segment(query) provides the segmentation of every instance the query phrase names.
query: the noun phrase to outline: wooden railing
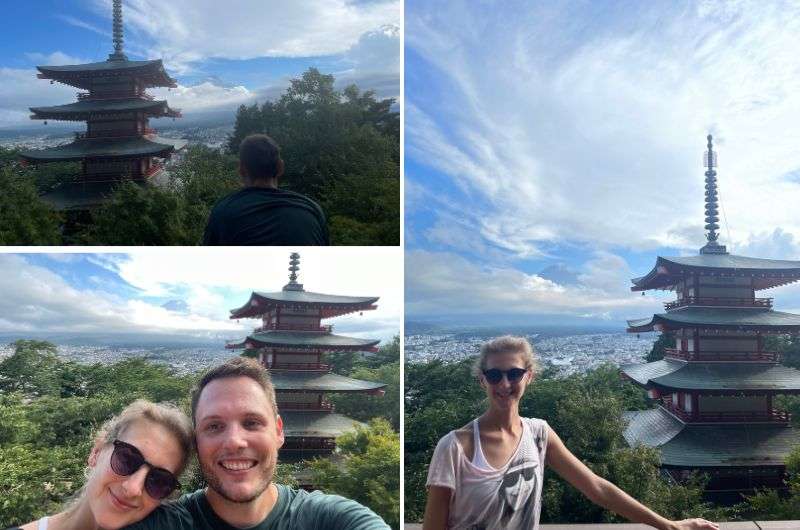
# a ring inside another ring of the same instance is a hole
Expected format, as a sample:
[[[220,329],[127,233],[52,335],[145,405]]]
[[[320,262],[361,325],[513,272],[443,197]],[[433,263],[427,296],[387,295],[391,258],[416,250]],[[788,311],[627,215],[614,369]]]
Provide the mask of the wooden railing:
[[[789,423],[791,416],[788,412],[774,409],[767,411],[741,411],[719,412],[687,412],[675,406],[672,402],[670,397],[666,397],[662,402],[662,406],[667,410],[685,422],[718,423],[760,423],[764,422],[773,423]]]
[[[79,101],[88,100],[98,101],[107,100],[129,99],[136,98],[153,101],[154,97],[150,94],[144,93],[125,92],[105,94],[101,95],[83,92],[77,93],[77,98]]]
[[[324,332],[330,333],[332,330],[332,325],[322,325],[298,324],[273,324],[275,323],[259,327],[254,330],[255,332],[259,332],[271,330],[288,331],[301,331]]]
[[[331,451],[335,449],[336,444],[334,438],[321,438],[299,437],[286,436],[285,441],[281,449],[283,451],[321,450],[326,451]]]
[[[268,369],[279,370],[297,370],[320,371],[326,371],[330,370],[330,365],[321,363],[290,363],[274,362],[265,364]]]
[[[772,307],[773,298],[747,298],[725,297],[703,297],[689,296],[676,301],[664,303],[665,310],[669,310],[690,305],[727,307],[747,307],[768,308]]]
[[[154,135],[158,134],[156,130],[148,127],[143,132],[133,131],[98,131],[91,133],[83,133],[75,132],[75,140],[86,139],[115,138],[115,139],[126,138],[136,138],[144,136]]]
[[[277,404],[279,411],[293,410],[296,411],[334,411],[335,409],[334,405],[328,401],[324,401],[321,403],[305,403],[283,402],[279,401]]]
[[[676,359],[688,361],[709,362],[779,362],[781,357],[780,353],[772,351],[752,352],[693,352],[683,351],[671,348],[665,348],[665,356]]]

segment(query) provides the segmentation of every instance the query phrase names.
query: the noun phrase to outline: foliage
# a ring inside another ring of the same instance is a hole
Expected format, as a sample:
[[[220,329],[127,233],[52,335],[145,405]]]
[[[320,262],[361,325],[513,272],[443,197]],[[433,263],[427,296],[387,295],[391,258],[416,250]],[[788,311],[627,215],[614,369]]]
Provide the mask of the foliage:
[[[676,339],[674,334],[670,332],[662,332],[652,346],[651,350],[645,358],[645,362],[654,362],[663,359],[665,354],[665,349],[670,348],[676,348]]]
[[[228,141],[229,152],[236,153],[245,136],[257,133],[269,134],[281,147],[286,170],[282,179],[282,186],[309,196],[321,204],[328,217],[332,243],[336,245],[398,245],[400,212],[399,187],[399,114],[391,110],[393,99],[377,100],[372,91],[362,92],[353,84],[340,92],[334,88],[334,77],[311,68],[298,79],[293,79],[289,88],[278,100],[238,108],[235,131]]]
[[[395,530],[399,529],[400,521],[400,443],[399,434],[394,431],[386,420],[378,418],[370,421],[369,427],[358,427],[356,432],[343,435],[337,441],[342,461],[338,463],[328,459],[319,459],[310,463],[315,482],[324,491],[348,497],[369,507],[379,515]]]
[[[0,161],[0,245],[57,245],[62,241],[59,229],[60,218],[52,209],[41,200],[30,171],[25,170],[14,164],[5,164]]]
[[[387,420],[395,431],[400,431],[400,350],[399,335],[392,342],[383,346],[374,355],[362,356],[353,352],[334,352],[326,354],[326,361],[331,364],[335,372],[361,380],[382,382],[386,384],[384,395],[343,394],[332,394],[329,398],[336,408],[336,412],[346,415],[354,419],[365,422],[372,418],[381,417]]]
[[[142,359],[130,359],[109,365],[96,364],[88,365],[65,361],[56,356],[54,344],[40,341],[24,340],[13,343],[14,354],[0,361],[0,520],[3,525],[24,523],[46,514],[58,511],[83,482],[83,474],[93,435],[101,424],[137,398],[178,403],[187,408],[188,392],[193,380],[191,376],[178,376],[169,367],[150,363]]]

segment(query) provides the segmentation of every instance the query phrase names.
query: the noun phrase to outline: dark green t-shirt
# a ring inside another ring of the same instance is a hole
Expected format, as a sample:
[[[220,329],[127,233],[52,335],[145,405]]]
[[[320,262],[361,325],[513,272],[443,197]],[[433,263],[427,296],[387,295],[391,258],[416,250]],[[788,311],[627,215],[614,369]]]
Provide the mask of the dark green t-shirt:
[[[295,490],[283,485],[276,485],[278,490],[278,498],[275,505],[265,520],[246,530],[389,530],[389,526],[371,510],[354,501],[335,495],[329,495],[316,491],[310,493],[302,490]],[[227,523],[218,517],[211,507],[203,489],[183,496],[175,502],[163,504],[142,521],[128,527],[124,530],[242,530]]]
[[[325,216],[319,205],[309,198],[297,193],[276,188],[246,187],[227,196],[218,201],[213,208],[206,227],[203,240],[203,245],[300,245],[304,246],[319,245],[329,245],[329,237]]]

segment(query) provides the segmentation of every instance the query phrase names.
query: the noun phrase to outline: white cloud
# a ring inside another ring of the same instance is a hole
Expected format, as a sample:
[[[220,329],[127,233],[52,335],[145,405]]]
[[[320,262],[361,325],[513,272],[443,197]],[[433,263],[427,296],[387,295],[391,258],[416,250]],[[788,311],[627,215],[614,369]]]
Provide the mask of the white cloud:
[[[148,54],[152,57],[163,57],[169,66],[179,72],[184,71],[193,63],[208,58],[247,59],[259,57],[306,57],[342,54],[355,45],[363,34],[389,24],[397,24],[401,16],[401,3],[395,0],[365,4],[356,4],[343,0],[309,0],[301,3],[257,0],[231,0],[227,2],[212,0],[175,0],[168,2],[153,0],[131,0],[125,4],[124,15],[126,27],[133,32],[133,37],[144,36],[147,40]],[[94,0],[94,7],[99,14],[111,17],[111,0]]]
[[[673,2],[648,3],[647,9],[599,7],[591,3],[529,4],[527,11],[501,9],[481,3],[417,4],[406,13],[406,45],[425,59],[428,70],[407,88],[406,151],[415,160],[445,173],[462,193],[476,197],[474,231],[487,241],[522,256],[537,251],[543,242],[569,240],[602,247],[626,246],[642,250],[669,245],[698,249],[703,243],[703,169],[701,159],[707,130],[715,134],[719,158],[720,195],[734,243],[745,243],[752,234],[781,230],[800,237],[800,221],[793,212],[800,199],[800,185],[784,177],[800,167],[800,128],[800,57],[794,52],[800,28],[800,7],[796,3],[744,1],[733,4],[714,2],[677,6]]]
[[[158,99],[164,99],[168,101],[171,107],[180,109],[184,111],[200,111],[226,107],[235,107],[239,105],[252,103],[256,98],[256,94],[243,86],[226,87],[206,81],[194,86],[184,86],[179,84],[176,88],[168,89],[162,88],[150,90],[151,94]]]
[[[585,264],[577,285],[560,285],[552,281],[505,266],[498,266],[488,262],[483,265],[475,264],[456,254],[416,250],[406,252],[406,312],[412,315],[456,314],[541,315],[563,314],[576,317],[590,315],[621,319],[660,311],[661,297],[643,297],[634,295],[628,291],[630,272],[623,258],[607,253],[599,253]]]
[[[49,54],[45,54],[37,52],[30,52],[25,54],[28,59],[35,62],[40,65],[54,66],[79,64],[89,62],[88,60],[71,56],[60,51],[56,51]]]
[[[13,69],[0,67],[0,126],[15,124],[30,123],[28,107],[62,104],[75,99],[75,89],[61,84],[52,84],[36,78],[36,71],[32,69]]]

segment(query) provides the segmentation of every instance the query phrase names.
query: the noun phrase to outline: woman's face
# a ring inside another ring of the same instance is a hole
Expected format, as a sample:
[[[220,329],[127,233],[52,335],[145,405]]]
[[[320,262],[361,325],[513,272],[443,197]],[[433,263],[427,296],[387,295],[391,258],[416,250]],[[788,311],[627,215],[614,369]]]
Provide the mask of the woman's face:
[[[87,483],[85,498],[98,525],[103,529],[112,530],[121,528],[143,519],[159,505],[160,501],[150,496],[144,488],[145,478],[151,468],[147,465],[143,465],[131,475],[123,476],[116,474],[109,463],[114,447],[111,443],[95,445],[89,458],[89,465],[92,470]],[[183,452],[178,441],[170,432],[160,425],[145,420],[141,420],[130,425],[118,439],[135,447],[140,451],[147,462],[176,474],[183,458]]]
[[[501,380],[496,385],[488,381],[485,375],[481,375],[481,384],[485,389],[490,402],[497,407],[506,408],[518,403],[532,379],[532,372],[525,368],[525,362],[522,354],[514,352],[491,354],[486,360],[486,370],[498,369],[504,372],[515,368],[525,370],[525,374],[516,382],[509,381],[508,373],[504,374]]]

